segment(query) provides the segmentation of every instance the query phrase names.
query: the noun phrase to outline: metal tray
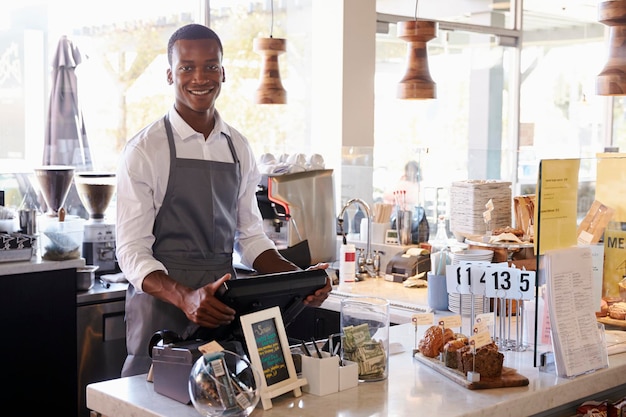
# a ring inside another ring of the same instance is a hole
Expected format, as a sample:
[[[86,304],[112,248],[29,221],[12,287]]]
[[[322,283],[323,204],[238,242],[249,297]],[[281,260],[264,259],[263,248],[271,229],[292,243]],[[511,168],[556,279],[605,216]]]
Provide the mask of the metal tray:
[[[33,254],[33,248],[25,248],[23,249],[18,249],[0,250],[0,262],[9,262],[26,261],[30,260]]]

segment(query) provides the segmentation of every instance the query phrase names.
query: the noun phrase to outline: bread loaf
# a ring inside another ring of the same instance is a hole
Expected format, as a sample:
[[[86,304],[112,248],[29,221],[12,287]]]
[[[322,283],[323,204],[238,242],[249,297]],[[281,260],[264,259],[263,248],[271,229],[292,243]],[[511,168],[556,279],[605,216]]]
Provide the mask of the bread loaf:
[[[626,318],[626,302],[616,302],[618,303],[611,304],[608,308],[608,314],[610,318],[621,320],[625,320]]]
[[[443,329],[438,326],[431,326],[425,331],[424,336],[418,343],[418,350],[425,356],[433,358],[437,357],[443,350],[443,345],[454,338],[454,333],[450,328]]]
[[[497,344],[493,343],[477,348],[475,356],[472,352],[470,344],[456,351],[457,355],[458,369],[465,374],[471,371],[479,373],[481,377],[497,377],[501,376],[503,367],[504,355],[498,351]]]
[[[445,365],[450,368],[458,369],[457,351],[462,348],[466,346],[468,342],[467,338],[463,336],[447,342],[444,346],[443,351],[443,360]]]

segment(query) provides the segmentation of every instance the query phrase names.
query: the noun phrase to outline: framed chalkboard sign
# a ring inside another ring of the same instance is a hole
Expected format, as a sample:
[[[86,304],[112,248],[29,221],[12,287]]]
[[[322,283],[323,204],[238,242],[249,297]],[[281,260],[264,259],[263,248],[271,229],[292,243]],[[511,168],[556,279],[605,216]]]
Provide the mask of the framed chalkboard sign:
[[[273,307],[261,311],[241,316],[240,319],[252,365],[263,374],[261,386],[261,402],[265,410],[272,408],[271,399],[292,390],[296,398],[302,395],[301,387],[307,384],[306,378],[298,378],[289,347],[284,325],[279,307]]]

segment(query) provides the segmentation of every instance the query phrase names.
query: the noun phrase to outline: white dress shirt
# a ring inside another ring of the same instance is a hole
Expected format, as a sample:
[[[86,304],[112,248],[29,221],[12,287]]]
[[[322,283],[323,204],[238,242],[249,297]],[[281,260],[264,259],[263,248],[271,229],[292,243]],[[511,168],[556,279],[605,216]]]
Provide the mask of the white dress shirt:
[[[168,142],[163,117],[143,129],[128,141],[121,156],[117,174],[117,196],[116,251],[119,266],[128,280],[138,291],[142,291],[142,283],[145,276],[156,270],[167,271],[164,265],[153,257],[152,248],[155,238],[152,232],[156,216],[163,202],[168,182],[170,163]],[[235,250],[240,254],[242,263],[250,268],[257,256],[266,250],[276,247],[263,231],[262,220],[256,197],[256,190],[261,178],[254,156],[247,140],[242,134],[224,122],[216,111],[214,129],[205,141],[203,134],[193,131],[172,106],[169,113],[178,158],[198,159],[233,162],[226,138],[222,133],[230,136],[240,162],[242,176],[238,199],[237,225],[235,235]]]

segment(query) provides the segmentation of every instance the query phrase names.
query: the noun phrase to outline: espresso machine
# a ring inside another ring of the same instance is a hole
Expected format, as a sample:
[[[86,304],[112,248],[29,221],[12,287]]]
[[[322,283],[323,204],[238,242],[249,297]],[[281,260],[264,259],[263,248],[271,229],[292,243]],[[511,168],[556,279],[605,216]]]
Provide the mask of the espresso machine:
[[[293,173],[263,175],[261,184],[257,187],[257,201],[263,220],[264,230],[267,236],[274,241],[281,254],[302,268],[318,263],[332,261],[336,256],[336,226],[333,172],[330,168]],[[308,252],[309,257],[302,256],[303,251]]]
[[[87,265],[99,266],[98,273],[117,272],[117,264],[115,253],[116,245],[115,224],[106,219],[105,214],[116,189],[116,177],[114,173],[82,172],[75,174],[74,180],[79,197],[90,217],[84,226],[84,232],[82,253]]]

